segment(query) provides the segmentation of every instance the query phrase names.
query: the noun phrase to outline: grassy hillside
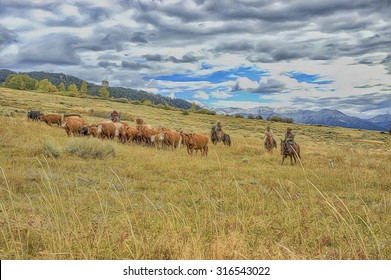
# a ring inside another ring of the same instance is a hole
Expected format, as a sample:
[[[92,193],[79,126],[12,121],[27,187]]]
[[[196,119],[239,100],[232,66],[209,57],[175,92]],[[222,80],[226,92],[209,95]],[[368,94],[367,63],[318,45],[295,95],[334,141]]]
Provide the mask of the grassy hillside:
[[[278,150],[272,155],[266,153],[262,147],[264,128],[270,123],[277,138],[281,138],[286,129],[286,124],[220,116],[196,114],[183,115],[180,111],[170,111],[144,106],[12,90],[0,88],[0,259],[391,259],[391,136],[379,132],[328,127],[290,124],[302,149],[302,162],[291,167],[288,160],[282,166]],[[49,127],[44,123],[27,121],[26,114],[27,109],[39,109],[47,113],[80,113],[91,123],[108,117],[114,108],[131,124],[134,118],[141,117],[150,125],[209,134],[211,126],[218,120],[222,122],[225,132],[231,135],[232,147],[210,145],[208,157],[189,156],[184,148],[177,150],[159,150],[139,145],[121,144],[115,141],[81,138],[68,138],[64,130],[55,126]],[[328,165],[330,159],[335,159],[335,167],[331,169]]]

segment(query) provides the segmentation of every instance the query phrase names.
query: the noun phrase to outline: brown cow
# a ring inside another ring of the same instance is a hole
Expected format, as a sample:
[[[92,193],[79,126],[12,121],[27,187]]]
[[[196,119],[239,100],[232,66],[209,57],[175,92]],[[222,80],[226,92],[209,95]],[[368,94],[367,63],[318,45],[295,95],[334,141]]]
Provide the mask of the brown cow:
[[[136,120],[135,121],[138,126],[140,126],[144,125],[144,120],[141,118],[136,118]]]
[[[47,115],[42,115],[40,116],[40,120],[43,121],[50,126],[52,125],[50,124],[57,124],[60,128],[61,124],[62,120],[63,120],[63,116],[60,114],[45,114]]]
[[[188,154],[189,152],[190,154],[189,144],[190,136],[189,134],[191,133],[188,133],[181,131],[180,134],[182,138],[182,142],[183,146],[187,147]]]
[[[116,127],[113,122],[104,122],[97,125],[97,131],[98,137],[100,137],[102,139],[106,138],[111,139],[113,139],[116,133]]]
[[[176,148],[180,148],[180,146],[182,142],[182,138],[179,132],[174,131],[170,130],[161,130],[159,134],[160,137],[159,137],[163,144],[168,146],[172,148],[172,149]]]
[[[201,150],[201,155],[203,155],[207,156],[208,152],[208,141],[209,141],[208,137],[202,134],[189,133],[186,137],[188,137],[187,147],[188,153],[192,155],[195,149],[197,154],[197,150]],[[181,134],[185,135],[184,133]]]
[[[119,134],[118,136],[122,144],[123,143],[130,142],[136,139],[139,132],[136,127],[128,126],[124,126],[120,128],[119,129]]]
[[[140,125],[136,127],[139,133],[138,132],[137,138],[142,142],[147,144],[151,144],[151,137],[159,132],[158,129],[150,127],[149,125]]]
[[[74,135],[75,137],[76,135],[78,136],[80,135],[83,129],[83,128],[88,126],[87,122],[82,118],[76,117],[67,117],[69,118],[64,118],[64,119],[61,123],[61,127],[64,128],[68,136]]]

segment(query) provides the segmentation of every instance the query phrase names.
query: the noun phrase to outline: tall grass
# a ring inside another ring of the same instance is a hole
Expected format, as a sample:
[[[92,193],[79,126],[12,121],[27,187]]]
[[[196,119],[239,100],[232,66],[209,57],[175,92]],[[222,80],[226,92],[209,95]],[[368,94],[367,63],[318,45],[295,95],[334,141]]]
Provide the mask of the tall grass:
[[[122,145],[117,141],[67,137],[63,129],[38,122],[27,121],[24,116],[0,117],[1,136],[0,144],[0,258],[5,259],[390,259],[391,201],[389,176],[391,169],[391,142],[389,136],[347,129],[308,126],[292,124],[302,148],[302,161],[293,166],[286,162],[282,166],[278,151],[271,155],[262,150],[262,130],[269,122],[193,114],[191,119],[179,112],[170,112],[150,107],[121,103],[121,110],[143,118],[153,126],[181,127],[185,130],[208,134],[212,124],[219,120],[234,142],[232,147],[210,145],[208,157],[189,156],[185,148],[177,150],[160,150],[135,144]],[[275,134],[281,136],[285,129],[284,124],[272,124]],[[59,103],[47,99],[44,106],[55,111]],[[17,103],[23,102],[16,93],[7,99]],[[112,106],[98,100],[89,107]],[[73,99],[62,97],[64,104],[73,104]],[[335,168],[329,168],[329,159],[335,159]],[[86,110],[87,120],[96,121]],[[61,151],[59,157],[52,156],[55,150]],[[47,95],[37,95],[35,102]]]

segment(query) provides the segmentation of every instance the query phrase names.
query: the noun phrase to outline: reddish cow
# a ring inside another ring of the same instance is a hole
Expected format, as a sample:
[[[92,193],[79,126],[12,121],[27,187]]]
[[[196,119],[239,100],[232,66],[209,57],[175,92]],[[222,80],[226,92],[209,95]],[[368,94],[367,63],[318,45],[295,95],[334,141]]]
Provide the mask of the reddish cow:
[[[129,142],[135,140],[139,132],[136,127],[128,126],[124,126],[120,128],[119,129],[119,134],[118,136],[120,140],[123,144],[128,141]]]
[[[179,132],[168,130],[162,130],[160,133],[160,140],[162,140],[163,144],[164,144],[172,148],[172,149],[176,148],[180,148],[180,146],[182,142],[182,138]]]
[[[193,155],[193,151],[196,150],[201,150],[201,155],[203,155],[207,156],[208,150],[208,143],[209,139],[207,136],[200,134],[199,134],[192,133],[188,134],[188,144],[187,142],[188,152]]]
[[[142,142],[147,144],[151,144],[151,137],[159,132],[158,129],[153,128],[147,125],[140,125],[136,127],[138,131],[139,132],[137,136],[140,140]]]
[[[56,124],[60,127],[63,118],[61,114],[45,114],[47,115],[42,115],[40,116],[40,120],[43,121],[50,126],[52,125],[50,124]]]
[[[105,139],[103,138],[113,139],[115,135],[116,131],[116,127],[113,122],[105,122],[103,123],[97,125],[97,130],[98,138],[100,135],[100,138]]]
[[[68,136],[74,135],[80,135],[83,128],[88,126],[87,122],[82,118],[76,117],[70,117],[64,119],[61,124],[61,127],[65,128],[65,130]]]
[[[188,153],[190,153],[189,144],[188,146],[190,138],[190,133],[188,133],[181,131],[180,134],[182,138],[182,142],[183,146],[186,146],[187,148]]]

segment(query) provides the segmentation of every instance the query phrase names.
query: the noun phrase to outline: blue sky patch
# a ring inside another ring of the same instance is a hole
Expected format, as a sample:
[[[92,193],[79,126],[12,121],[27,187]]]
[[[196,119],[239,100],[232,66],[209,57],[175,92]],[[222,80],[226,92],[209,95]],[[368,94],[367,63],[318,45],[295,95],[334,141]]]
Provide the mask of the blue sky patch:
[[[333,80],[318,80],[320,79],[320,75],[316,74],[308,74],[292,71],[294,72],[287,72],[286,74],[287,76],[296,80],[300,83],[304,82],[305,83],[312,84],[316,84],[320,85],[325,84],[330,84],[334,82]]]
[[[152,79],[164,81],[181,82],[198,82],[202,81],[211,83],[215,84],[220,83],[227,81],[234,81],[240,77],[246,77],[251,80],[258,81],[261,77],[265,76],[269,76],[269,72],[257,68],[240,66],[240,67],[233,68],[226,70],[222,70],[214,72],[210,74],[204,75],[195,75],[191,73],[165,75],[153,77],[144,77],[144,79]]]

